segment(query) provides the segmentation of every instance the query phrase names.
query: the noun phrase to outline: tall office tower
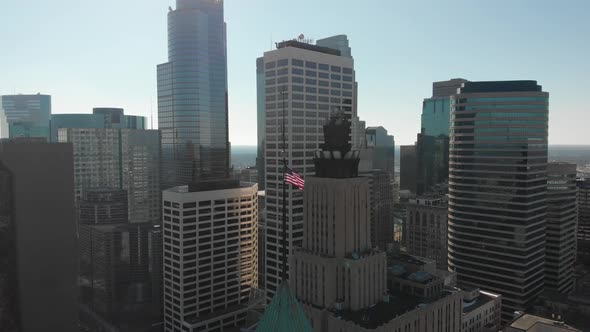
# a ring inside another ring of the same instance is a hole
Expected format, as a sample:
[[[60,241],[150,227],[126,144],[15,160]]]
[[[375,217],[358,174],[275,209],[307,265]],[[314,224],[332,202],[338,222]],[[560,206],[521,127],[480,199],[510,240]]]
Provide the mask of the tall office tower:
[[[370,127],[365,129],[365,134],[361,141],[365,144],[360,151],[359,175],[369,177],[370,197],[370,208],[371,242],[374,246],[384,251],[387,250],[389,244],[393,243],[394,239],[394,217],[393,212],[394,196],[394,183],[395,173],[394,166],[395,148],[393,136],[387,134],[387,130],[382,127]],[[353,149],[355,143],[353,139]]]
[[[223,0],[176,0],[177,8],[168,12],[168,62],[157,66],[158,85],[158,122],[162,137],[162,188],[166,189],[202,180],[224,179],[229,177],[229,160],[227,80],[226,27],[224,20]]]
[[[373,168],[382,170],[391,175],[391,181],[393,181],[395,176],[395,143],[393,135],[389,135],[386,129],[380,126],[381,127],[368,127],[365,131],[365,140],[367,148],[373,149]]]
[[[440,196],[428,196],[412,199],[406,206],[406,229],[408,242],[406,244],[408,254],[433,259],[435,260],[437,269],[447,270],[448,251],[447,250],[447,219],[448,209],[447,202]]]
[[[164,287],[164,319],[166,332],[179,331],[223,331],[233,327],[243,327],[247,314],[250,290],[257,286],[257,184],[241,183],[231,180],[225,181],[203,181],[163,191]]]
[[[53,142],[58,142],[58,132],[60,128],[65,128],[88,129],[92,128],[97,129],[133,129],[142,130],[146,129],[146,118],[142,116],[136,116],[124,115],[124,110],[120,108],[94,108],[92,114],[52,114],[50,124],[50,140]]]
[[[577,197],[578,199],[578,216],[577,239],[577,251],[578,261],[590,264],[590,179],[581,179],[577,181],[578,193]]]
[[[81,316],[94,318],[80,320],[83,325],[100,329],[112,326],[128,331],[144,331],[151,326],[152,321],[150,316],[152,305],[151,298],[150,253],[148,249],[149,235],[152,227],[151,223],[133,224],[128,222],[127,192],[125,190],[108,188],[98,188],[94,189],[85,189],[78,203],[80,276],[81,304],[81,312],[90,314]]]
[[[554,290],[564,294],[570,293],[574,287],[574,281],[573,276],[576,257],[577,194],[576,180],[577,170],[577,165],[568,163],[549,163],[547,169],[548,180],[547,189],[547,218],[545,280],[545,288]]]
[[[502,294],[503,298],[503,321],[507,321],[514,311],[526,309],[543,289],[544,285],[547,208],[547,152],[548,102],[549,96],[536,81],[500,81],[496,82],[465,82],[457,95],[451,97],[452,116],[450,158],[449,195],[448,261],[450,270],[458,273],[458,283]]]
[[[12,138],[19,137],[38,137],[49,138],[49,126],[51,114],[51,96],[38,94],[32,95],[22,95],[7,95],[1,96],[1,106],[4,110],[9,134],[6,136]]]
[[[323,129],[325,142],[322,146],[322,151],[317,151],[314,160],[316,176],[307,176],[304,194],[304,206],[303,243],[290,258],[291,284],[298,299],[303,303],[311,318],[312,325],[316,331],[332,331],[322,323],[331,313],[325,310],[340,306],[342,310],[358,311],[381,301],[387,289],[386,278],[387,259],[384,252],[372,249],[370,237],[370,199],[369,182],[367,178],[358,176],[359,151],[352,151],[349,141],[350,131],[350,122],[344,114],[338,112]]]
[[[328,118],[331,111],[342,110],[349,120],[356,117],[354,60],[350,57],[342,55],[340,50],[314,45],[299,41],[289,40],[277,44],[277,49],[265,53],[263,59],[265,82],[259,85],[259,89],[264,89],[265,132],[266,220],[266,280],[265,284],[268,298],[272,298],[281,280],[280,248],[282,239],[282,190],[283,180],[282,131],[283,115],[285,118],[286,161],[289,167],[304,177],[314,172],[313,155],[323,141],[322,126]],[[286,191],[288,204],[286,210],[288,251],[292,252],[293,248],[301,246],[303,237],[303,193],[297,189],[289,187]]]
[[[457,93],[457,89],[461,87],[461,84],[469,81],[462,79],[452,79],[448,81],[434,82],[432,97],[423,100],[423,104],[421,118],[421,131],[418,135],[416,145],[416,194],[421,195],[431,192],[435,186],[448,181],[449,149],[450,116],[451,110],[450,108],[451,102],[450,96]]]
[[[159,131],[153,130],[60,128],[58,132],[60,142],[69,142],[74,144],[74,154],[76,195],[77,199],[81,198],[85,189],[100,188],[104,187],[124,189],[128,192],[129,222],[136,223],[148,222],[160,224],[160,211],[159,162],[160,153],[159,144]]]
[[[416,159],[416,145],[404,145],[400,147],[400,190],[408,190],[413,193],[416,193],[417,182],[416,175],[417,160]]]
[[[74,205],[73,159],[71,144],[50,144],[41,139],[20,139],[0,141],[0,331],[60,331],[71,332],[78,331],[76,307],[77,293],[77,262],[76,229]]]

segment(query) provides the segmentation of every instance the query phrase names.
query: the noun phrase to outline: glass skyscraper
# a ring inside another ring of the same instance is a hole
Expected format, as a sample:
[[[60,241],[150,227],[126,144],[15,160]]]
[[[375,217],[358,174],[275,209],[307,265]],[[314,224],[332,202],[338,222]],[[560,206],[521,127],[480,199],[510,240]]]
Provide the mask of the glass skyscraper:
[[[38,137],[49,138],[49,126],[51,114],[51,96],[38,94],[30,95],[17,95],[9,95],[1,96],[1,102],[0,109],[3,107],[9,134],[2,134],[11,138],[20,137]]]
[[[168,62],[157,66],[158,88],[158,118],[162,139],[162,188],[169,188],[203,180],[213,180],[229,177],[229,152],[228,129],[226,27],[223,17],[223,0],[177,0],[177,8],[168,12]]]
[[[450,270],[457,272],[459,285],[472,286],[502,294],[502,321],[510,320],[514,311],[527,309],[538,294],[544,290],[547,211],[547,180],[548,104],[549,94],[535,81],[504,81],[500,82],[465,82],[457,95],[451,97],[451,127],[449,173],[448,261]]]

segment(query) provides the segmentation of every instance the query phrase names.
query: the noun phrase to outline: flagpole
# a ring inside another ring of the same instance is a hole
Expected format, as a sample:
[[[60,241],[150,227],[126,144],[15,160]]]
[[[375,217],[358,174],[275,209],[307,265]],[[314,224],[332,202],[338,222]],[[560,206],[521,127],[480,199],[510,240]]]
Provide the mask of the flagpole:
[[[283,242],[282,247],[283,251],[282,256],[282,279],[284,282],[287,278],[287,253],[286,255],[287,247],[286,243],[287,239],[286,227],[287,229],[286,214],[286,187],[287,185],[285,181],[286,169],[286,148],[285,125],[285,96],[287,93],[286,89],[281,90],[282,102],[282,110],[283,114],[282,131],[283,147],[282,151],[283,157],[283,189],[282,212],[282,240]]]

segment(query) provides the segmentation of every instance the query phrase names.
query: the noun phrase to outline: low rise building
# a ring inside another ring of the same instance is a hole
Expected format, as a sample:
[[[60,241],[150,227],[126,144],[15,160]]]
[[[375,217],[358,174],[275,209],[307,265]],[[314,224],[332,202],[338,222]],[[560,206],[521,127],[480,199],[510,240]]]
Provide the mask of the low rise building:
[[[565,331],[574,332],[580,332],[582,331],[572,327],[559,320],[551,319],[529,314],[525,314],[519,313],[514,320],[505,327],[504,332],[567,332]]]
[[[462,327],[462,332],[494,332],[498,331],[501,325],[501,295],[482,291],[478,288],[470,288],[472,289],[463,288],[463,304]]]

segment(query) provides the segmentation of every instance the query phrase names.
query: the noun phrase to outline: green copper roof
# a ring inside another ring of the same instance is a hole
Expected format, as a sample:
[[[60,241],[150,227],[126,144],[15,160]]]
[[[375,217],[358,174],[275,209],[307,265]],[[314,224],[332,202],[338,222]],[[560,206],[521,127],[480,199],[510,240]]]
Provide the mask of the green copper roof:
[[[266,308],[265,312],[258,324],[256,332],[278,331],[283,332],[313,332],[311,325],[302,307],[291,290],[287,281],[283,281],[279,287],[271,302]]]

